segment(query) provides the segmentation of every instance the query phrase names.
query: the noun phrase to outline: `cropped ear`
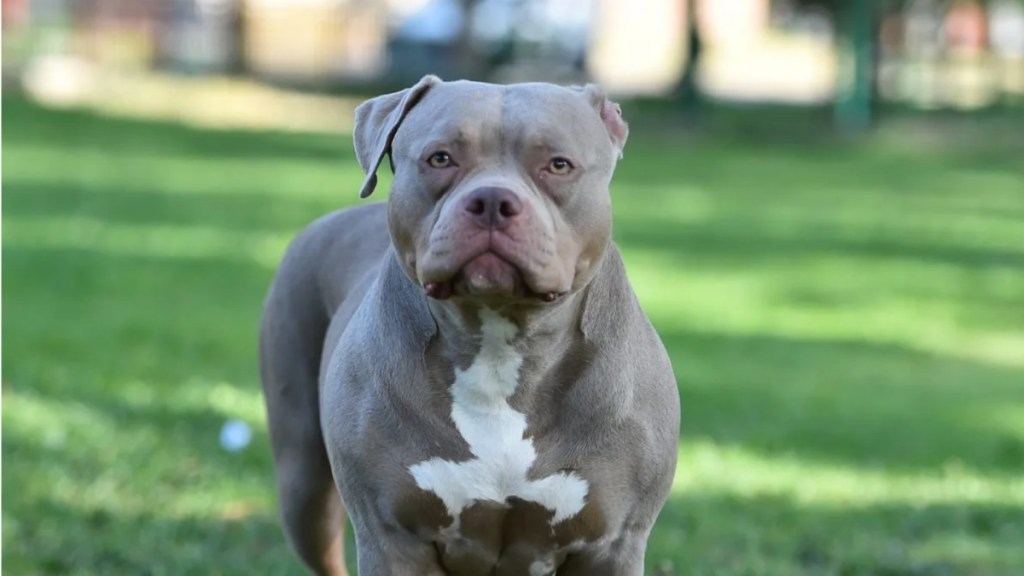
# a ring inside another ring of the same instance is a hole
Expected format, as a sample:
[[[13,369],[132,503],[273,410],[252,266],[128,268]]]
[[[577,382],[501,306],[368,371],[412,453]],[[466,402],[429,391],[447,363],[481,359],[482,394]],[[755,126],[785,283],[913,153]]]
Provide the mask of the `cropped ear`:
[[[594,84],[587,84],[581,88],[576,86],[574,89],[579,90],[600,116],[618,155],[620,159],[628,137],[628,125],[622,117],[621,107],[616,103],[608,99],[602,89]]]
[[[384,157],[390,153],[393,138],[406,115],[431,87],[442,82],[437,76],[427,75],[410,88],[397,92],[376,97],[363,103],[355,109],[354,142],[357,158],[366,175],[359,196],[364,199],[373,193],[377,182],[376,172]]]

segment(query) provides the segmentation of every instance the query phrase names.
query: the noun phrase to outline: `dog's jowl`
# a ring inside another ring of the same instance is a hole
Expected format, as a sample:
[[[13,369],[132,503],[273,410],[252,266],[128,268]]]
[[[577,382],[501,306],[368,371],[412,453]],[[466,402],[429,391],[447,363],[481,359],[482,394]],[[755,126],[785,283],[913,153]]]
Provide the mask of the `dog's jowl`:
[[[352,520],[360,575],[642,575],[647,538],[668,495],[676,463],[680,400],[665,349],[635,298],[611,235],[610,180],[629,133],[618,106],[595,87],[562,87],[546,84],[495,85],[472,82],[444,82],[429,75],[409,89],[371,99],[357,108],[354,139],[359,162],[367,175],[360,194],[374,193],[377,169],[388,156],[395,173],[388,201],[330,213],[308,226],[288,248],[266,300],[261,328],[261,367],[284,531],[297,554],[313,574],[344,574],[342,527]]]

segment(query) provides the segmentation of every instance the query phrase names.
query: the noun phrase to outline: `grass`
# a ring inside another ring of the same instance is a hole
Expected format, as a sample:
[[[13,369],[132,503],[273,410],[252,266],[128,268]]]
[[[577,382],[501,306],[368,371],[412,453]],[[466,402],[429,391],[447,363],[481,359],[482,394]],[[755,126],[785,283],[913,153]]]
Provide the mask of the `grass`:
[[[637,291],[668,346],[678,375],[684,408],[680,465],[673,493],[649,545],[650,572],[684,575],[847,576],[1011,576],[1024,566],[1024,190],[1019,151],[984,142],[907,144],[884,131],[860,142],[762,145],[729,140],[681,138],[669,129],[636,131],[615,180],[616,232]],[[4,100],[3,243],[3,564],[10,574],[299,574],[278,530],[254,351],[260,302],[276,261],[290,237],[308,221],[338,206],[355,203],[360,175],[347,137],[204,131],[171,124],[113,119],[75,111],[48,111],[14,98]],[[244,418],[256,428],[254,445],[240,453],[224,453],[217,444],[218,428],[229,418]]]

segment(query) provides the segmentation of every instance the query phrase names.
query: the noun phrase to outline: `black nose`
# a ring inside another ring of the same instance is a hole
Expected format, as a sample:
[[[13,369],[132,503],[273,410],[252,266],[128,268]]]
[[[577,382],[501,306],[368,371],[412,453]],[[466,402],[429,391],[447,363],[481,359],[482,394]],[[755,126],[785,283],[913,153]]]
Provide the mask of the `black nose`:
[[[522,211],[522,202],[515,193],[508,189],[497,187],[481,187],[471,192],[464,201],[464,210],[479,226],[491,229],[502,229],[508,226]]]

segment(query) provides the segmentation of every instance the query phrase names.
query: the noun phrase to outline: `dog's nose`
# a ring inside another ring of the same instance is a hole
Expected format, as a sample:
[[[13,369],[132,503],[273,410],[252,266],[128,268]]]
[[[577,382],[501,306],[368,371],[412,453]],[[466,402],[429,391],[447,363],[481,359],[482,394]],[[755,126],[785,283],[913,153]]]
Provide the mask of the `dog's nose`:
[[[508,189],[497,187],[481,187],[471,192],[465,200],[464,209],[479,226],[492,229],[502,229],[509,225],[522,211],[522,202],[515,193]]]

